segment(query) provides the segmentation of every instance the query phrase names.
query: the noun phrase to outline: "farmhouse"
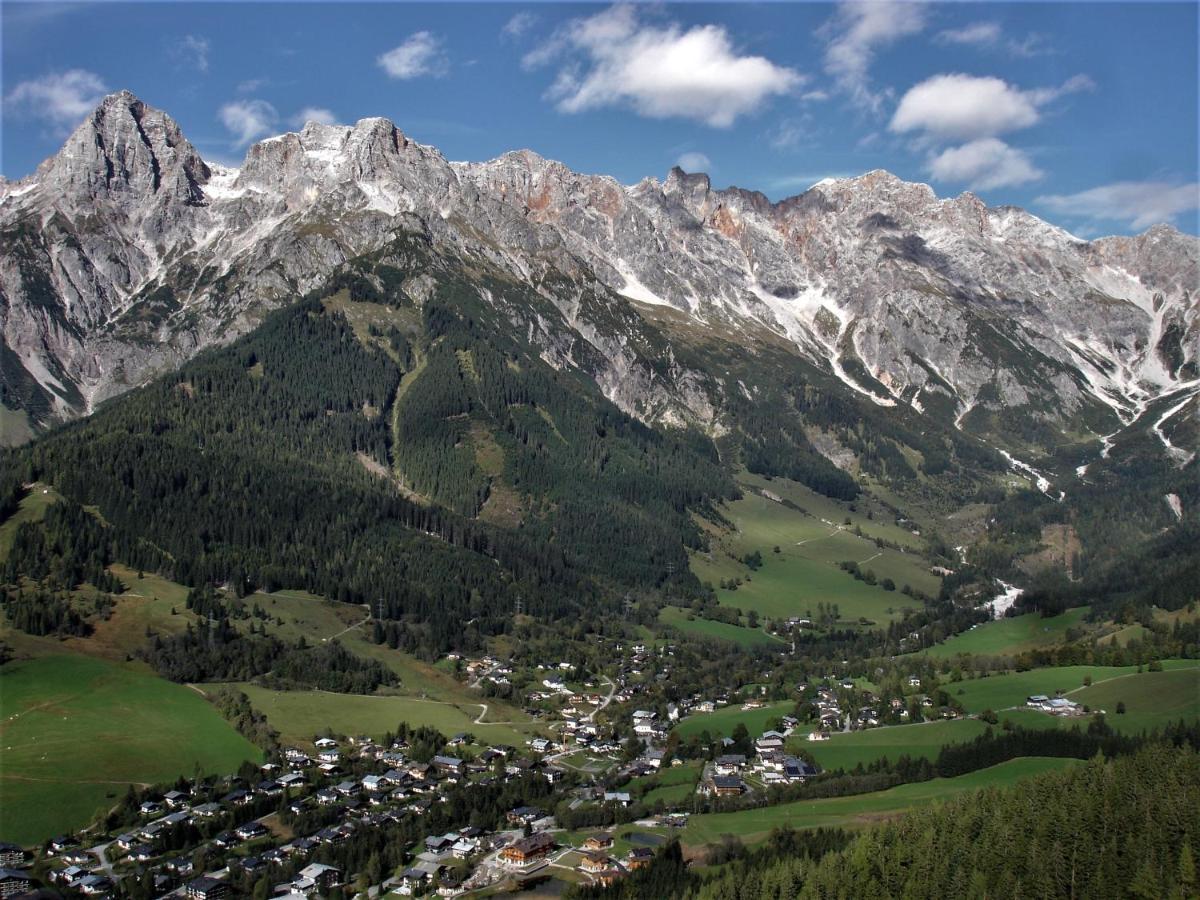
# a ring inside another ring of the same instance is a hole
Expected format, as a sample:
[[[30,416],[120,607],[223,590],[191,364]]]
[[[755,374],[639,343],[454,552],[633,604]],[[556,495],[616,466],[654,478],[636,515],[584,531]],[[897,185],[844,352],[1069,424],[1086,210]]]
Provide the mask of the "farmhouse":
[[[545,832],[541,832],[519,840],[501,852],[501,859],[504,864],[511,867],[522,868],[527,867],[541,861],[552,852],[555,846],[554,838]]]
[[[736,776],[729,776],[715,775],[707,782],[706,787],[707,792],[718,797],[725,796],[737,796],[742,793],[744,786],[742,780]]]
[[[598,873],[607,870],[610,866],[610,858],[605,852],[589,852],[584,855],[578,867],[583,871],[590,873]]]
[[[590,836],[583,842],[583,849],[586,851],[594,851],[607,850],[611,848],[613,844],[613,838],[610,833],[602,832]]]
[[[746,764],[746,756],[739,754],[727,754],[717,758],[714,763],[714,768],[717,774],[723,776],[735,775],[742,771]]]

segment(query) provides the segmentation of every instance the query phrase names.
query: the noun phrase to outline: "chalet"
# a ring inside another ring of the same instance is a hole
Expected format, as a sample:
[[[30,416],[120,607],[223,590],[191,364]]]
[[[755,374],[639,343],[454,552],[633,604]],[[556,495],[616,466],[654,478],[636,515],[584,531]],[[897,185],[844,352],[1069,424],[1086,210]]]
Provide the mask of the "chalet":
[[[738,796],[743,792],[744,784],[738,776],[730,776],[714,775],[708,782],[706,786],[708,793],[719,797],[728,796]]]
[[[172,809],[178,809],[185,805],[190,799],[190,794],[177,790],[173,790],[164,794],[164,801],[167,806]]]
[[[599,852],[589,852],[584,854],[578,867],[583,871],[590,873],[598,873],[606,870],[611,867],[611,861],[607,853],[601,851]]]
[[[532,741],[530,745],[532,750],[537,753],[546,753],[552,746],[551,741],[545,738],[537,738]]]
[[[431,762],[434,768],[439,774],[459,776],[463,774],[464,762],[460,758],[445,756],[434,756]]]
[[[554,849],[556,845],[553,837],[545,832],[540,832],[517,841],[502,851],[500,855],[502,863],[507,866],[515,868],[524,868],[544,860]]]
[[[451,848],[452,855],[457,859],[466,859],[475,853],[479,848],[479,844],[478,840],[470,837],[460,836],[454,843]]]
[[[261,856],[247,856],[238,861],[238,866],[242,872],[252,875],[263,871],[268,867],[266,862]]]
[[[340,783],[334,788],[337,794],[343,797],[351,797],[358,796],[361,792],[361,785],[357,782],[347,780]]]
[[[741,754],[726,754],[717,758],[714,763],[714,768],[717,774],[723,776],[735,775],[743,770],[746,764],[746,757]]]
[[[285,789],[295,788],[301,786],[305,783],[305,778],[303,774],[299,773],[288,773],[281,776],[277,779],[278,783]]]
[[[408,775],[414,779],[422,780],[428,777],[433,770],[431,765],[427,763],[414,762],[408,766],[407,771]]]
[[[431,880],[430,874],[422,868],[413,867],[405,871],[401,876],[397,892],[405,896],[412,896],[423,892],[425,887]]]
[[[338,764],[341,758],[340,752],[336,749],[327,749],[319,752],[317,756],[318,761],[323,764],[332,765]]]
[[[829,734],[822,731],[812,731],[808,736],[807,740],[811,742],[829,741]]]
[[[23,848],[16,844],[5,842],[0,842],[0,867],[11,868],[19,866],[23,864],[25,860],[25,854]]]
[[[50,855],[58,854],[71,847],[75,846],[79,843],[73,836],[67,835],[61,835],[51,839],[47,845],[47,849]]]
[[[660,768],[665,757],[665,750],[657,749],[652,748],[643,753],[641,759],[647,764],[655,768]]]
[[[256,793],[264,796],[273,797],[277,797],[282,795],[284,791],[283,785],[274,780],[263,780],[258,783],[255,788]]]
[[[616,868],[612,868],[596,874],[594,877],[597,883],[603,887],[610,887],[623,877],[625,873],[621,870]]]
[[[908,686],[912,688],[919,688],[921,685],[921,680],[918,676],[915,675],[908,677],[907,682]]]
[[[239,806],[244,806],[249,804],[253,799],[252,795],[247,791],[243,789],[237,789],[221,797],[221,803],[226,805]]]
[[[231,849],[239,842],[233,832],[229,831],[222,831],[213,837],[212,842],[218,849]]]
[[[150,844],[138,844],[131,848],[128,855],[133,861],[144,862],[153,858],[156,854],[155,848]]]
[[[303,892],[315,891],[321,893],[325,893],[332,887],[341,881],[341,871],[336,867],[318,863],[313,863],[300,870],[294,887]]]
[[[235,831],[236,836],[244,841],[253,840],[267,835],[270,831],[258,821],[252,821],[239,826]]]
[[[329,806],[338,802],[338,795],[336,791],[328,789],[323,789],[314,794],[317,804],[324,806]]]
[[[139,807],[139,814],[145,816],[153,816],[160,815],[164,810],[164,806],[160,801],[148,800],[141,803]]]
[[[755,743],[755,748],[760,754],[766,751],[779,750],[783,748],[785,742],[783,736],[773,732],[764,735],[757,739]]]
[[[92,873],[76,865],[72,865],[64,869],[56,871],[51,871],[49,875],[49,880],[62,884],[69,885]]]
[[[427,836],[424,840],[424,845],[426,850],[432,853],[439,854],[449,851],[452,847],[458,836],[450,832],[450,834],[442,835]]]
[[[596,851],[609,850],[613,845],[613,836],[609,833],[605,832],[601,832],[590,836],[583,842],[583,849],[586,851]]]
[[[88,875],[71,885],[75,889],[87,896],[99,896],[111,894],[115,888],[113,881],[104,875]]]
[[[0,868],[0,898],[13,897],[28,892],[32,884],[31,878],[24,872],[9,868]]]
[[[715,711],[716,705],[712,700],[704,700],[700,702],[693,708],[696,713],[711,713]]]
[[[220,805],[216,803],[204,803],[193,808],[191,812],[193,817],[202,819],[207,818],[212,818],[220,815],[221,811]]]
[[[119,849],[127,851],[138,844],[140,839],[137,833],[133,832],[127,832],[119,835],[114,841]]]
[[[90,852],[81,848],[75,848],[62,853],[60,858],[69,865],[82,866],[87,866],[92,863],[93,858]]]
[[[208,876],[202,876],[187,883],[185,887],[185,896],[190,900],[222,900],[230,895],[229,886],[224,882]]]
[[[508,812],[506,818],[509,824],[522,826],[529,825],[542,818],[546,815],[544,811],[535,807],[518,807]]]
[[[635,847],[629,850],[627,857],[627,867],[631,870],[636,870],[647,866],[652,862],[654,854],[650,848],[642,847]]]
[[[603,803],[615,803],[623,807],[629,806],[632,801],[631,794],[627,792],[604,792],[603,799]]]
[[[1039,708],[1050,702],[1050,698],[1045,695],[1031,695],[1027,697],[1026,705],[1030,707],[1035,707]]]
[[[789,757],[784,761],[783,772],[784,777],[790,782],[802,782],[818,774],[816,767],[806,761]]]
[[[330,738],[320,738],[314,742],[316,747],[320,750],[332,749],[337,747],[337,741]]]

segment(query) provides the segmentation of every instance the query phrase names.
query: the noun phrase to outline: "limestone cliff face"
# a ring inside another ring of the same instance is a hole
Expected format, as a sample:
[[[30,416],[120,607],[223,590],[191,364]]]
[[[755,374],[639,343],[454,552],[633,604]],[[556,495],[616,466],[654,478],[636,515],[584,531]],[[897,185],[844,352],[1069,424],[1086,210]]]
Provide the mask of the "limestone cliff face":
[[[144,382],[202,349],[244,333],[268,310],[322,283],[340,263],[385,245],[400,231],[420,230],[449,255],[484,260],[549,297],[563,314],[569,333],[513,315],[513,323],[544,341],[544,356],[561,366],[583,365],[570,348],[581,338],[590,349],[586,371],[616,403],[648,420],[693,421],[720,430],[719,374],[666,361],[650,367],[638,346],[642,315],[755,343],[765,334],[872,402],[951,420],[964,429],[985,428],[988,412],[1016,407],[1057,426],[1113,432],[1160,400],[1182,401],[1200,390],[1200,243],[1164,225],[1136,237],[1083,241],[1017,208],[988,208],[969,193],[950,200],[882,171],[821,184],[776,204],[755,191],[713,189],[707,176],[681,172],[627,186],[519,150],[485,163],[448,163],[436,149],[412,141],[386,119],[365,119],[352,126],[315,125],[252,145],[240,170],[206,164],[169,116],[124,91],[106,98],[57,153],[26,180],[0,183],[0,328],[4,401],[44,423],[88,413],[95,403]]]

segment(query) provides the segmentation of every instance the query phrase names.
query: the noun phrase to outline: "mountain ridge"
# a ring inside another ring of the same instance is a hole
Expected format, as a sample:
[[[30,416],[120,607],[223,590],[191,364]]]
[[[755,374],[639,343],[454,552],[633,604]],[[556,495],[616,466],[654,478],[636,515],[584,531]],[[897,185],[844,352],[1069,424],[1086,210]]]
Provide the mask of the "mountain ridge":
[[[1017,207],[987,207],[969,192],[950,199],[882,170],[822,183],[780,202],[738,187],[714,190],[707,175],[679,170],[626,187],[609,176],[579,174],[530,150],[514,150],[482,163],[451,162],[378,116],[345,127],[314,124],[252,144],[238,170],[205,163],[170,116],[121,91],[106,98],[57,153],[25,179],[0,186],[0,265],[5,401],[42,425],[88,413],[97,404],[253,327],[266,312],[321,283],[339,264],[384,246],[397,229],[423,229],[443,248],[463,249],[550,296],[572,327],[608,361],[596,381],[621,408],[643,418],[721,431],[718,373],[681,372],[655,379],[646,359],[630,349],[642,325],[620,313],[616,332],[609,314],[624,299],[635,318],[680,331],[770,336],[862,398],[884,407],[902,405],[1021,451],[1024,444],[1047,446],[1056,434],[1091,433],[1100,445],[1162,399],[1200,391],[1200,313],[1194,292],[1200,277],[1200,242],[1164,224],[1138,235],[1083,241]],[[1028,439],[1010,440],[998,420],[1023,409],[1037,426]],[[581,315],[580,287],[601,291]],[[707,397],[680,388],[708,380]]]

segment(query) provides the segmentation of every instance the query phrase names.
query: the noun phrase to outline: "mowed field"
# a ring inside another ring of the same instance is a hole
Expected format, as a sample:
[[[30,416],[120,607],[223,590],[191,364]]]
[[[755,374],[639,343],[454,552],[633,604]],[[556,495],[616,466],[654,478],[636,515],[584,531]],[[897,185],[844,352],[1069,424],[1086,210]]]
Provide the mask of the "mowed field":
[[[1024,706],[1027,696],[1041,694],[1052,696],[1058,691],[1064,691],[1073,700],[1091,705],[1091,701],[1083,696],[1084,678],[1089,676],[1095,685],[1115,678],[1137,674],[1137,666],[1112,667],[1104,666],[1070,666],[1066,667],[1044,668],[998,675],[945,685],[946,690],[959,701],[968,712],[979,713],[986,709],[1000,710]],[[1200,664],[1200,660],[1164,660],[1163,669],[1170,671],[1195,669]],[[1165,697],[1158,700],[1160,704],[1174,704],[1174,698]]]
[[[58,654],[11,662],[0,670],[0,839],[29,844],[86,823],[98,810],[110,808],[131,783],[146,784],[193,776],[198,768],[205,774],[234,772],[244,759],[259,760],[262,753],[243,738],[195,690],[160,679],[140,665],[119,663],[72,654]]]
[[[693,847],[719,842],[724,834],[735,835],[750,845],[765,840],[774,828],[788,826],[798,829],[821,827],[854,827],[867,825],[902,813],[913,808],[944,800],[987,787],[1010,785],[1022,779],[1075,764],[1076,760],[1026,757],[958,777],[903,785],[885,791],[846,797],[797,802],[736,812],[693,815],[682,833],[682,842]]]
[[[790,701],[780,701],[766,704],[761,708],[748,710],[743,710],[740,703],[734,703],[710,713],[700,713],[687,716],[676,725],[674,731],[682,738],[688,738],[707,730],[714,739],[723,736],[731,736],[738,723],[745,724],[751,736],[756,737],[766,730],[768,722],[790,713],[796,704]]]
[[[762,628],[750,628],[702,618],[691,614],[685,610],[669,606],[661,609],[658,618],[659,622],[696,637],[717,639],[730,642],[744,647],[777,645],[782,648],[785,644],[780,638],[768,633]]]
[[[914,759],[935,759],[943,745],[971,740],[986,730],[987,725],[978,719],[964,718],[875,728],[832,734],[828,741],[814,742],[807,741],[802,729],[788,741],[789,748],[808,752],[825,771],[840,768],[849,771],[859,764],[867,765],[885,756],[894,763],[900,756],[906,755]]]
[[[998,619],[978,625],[922,652],[929,656],[940,659],[951,658],[959,654],[994,655],[1014,655],[1030,650],[1062,644],[1069,629],[1082,626],[1091,607],[1080,607],[1068,610],[1058,616],[1046,618],[1037,613]]]
[[[888,520],[867,519],[861,508],[851,514],[848,504],[841,504],[783,479],[766,480],[745,474],[739,480],[745,493],[742,499],[723,506],[723,513],[736,525],[733,533],[709,527],[712,548],[708,553],[692,555],[691,566],[697,577],[714,585],[721,603],[769,617],[815,617],[819,604],[837,604],[842,622],[853,623],[862,617],[881,624],[899,618],[904,607],[918,605],[899,591],[905,585],[936,595],[940,582],[917,553],[879,547],[869,538],[878,537],[915,549],[917,538]],[[891,577],[897,589],[891,592],[855,579],[838,567],[842,561],[854,561],[874,573],[878,582]],[[757,550],[763,558],[763,567],[751,571],[740,558]],[[800,510],[766,498],[760,491],[767,490],[794,503]],[[744,582],[735,590],[719,588],[720,581],[737,578]],[[854,526],[861,528],[865,536],[853,534]],[[849,528],[843,524],[847,516],[852,520]]]
[[[412,726],[430,725],[448,736],[468,731],[481,742],[520,745],[533,736],[544,732],[527,718],[513,724],[485,724],[494,717],[489,715],[483,724],[474,724],[482,709],[479,703],[456,705],[444,702],[403,696],[338,694],[316,691],[274,691],[248,683],[235,686],[247,694],[253,707],[266,715],[271,725],[279,731],[285,743],[309,743],[328,728],[338,733],[352,736],[362,734],[377,738],[404,722]]]

